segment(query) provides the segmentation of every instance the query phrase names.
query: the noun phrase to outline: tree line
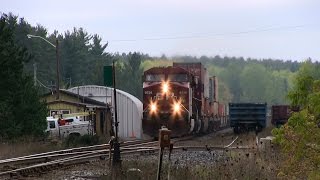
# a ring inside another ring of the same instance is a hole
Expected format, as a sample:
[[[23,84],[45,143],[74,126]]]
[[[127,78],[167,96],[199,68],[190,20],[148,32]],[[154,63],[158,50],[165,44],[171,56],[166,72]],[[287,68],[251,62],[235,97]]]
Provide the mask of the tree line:
[[[103,66],[110,65],[115,61],[116,67],[116,78],[118,88],[127,92],[141,99],[142,97],[142,85],[141,78],[144,70],[156,66],[165,66],[170,65],[174,62],[202,62],[209,72],[210,76],[217,76],[219,80],[220,101],[227,103],[231,102],[266,102],[269,104],[284,104],[288,103],[286,95],[292,87],[294,75],[302,64],[296,61],[287,61],[267,59],[259,59],[236,57],[222,57],[218,56],[210,57],[176,56],[168,58],[164,55],[160,57],[152,57],[147,54],[143,54],[138,52],[122,53],[108,53],[108,43],[102,43],[101,37],[97,34],[90,34],[82,28],[75,28],[71,31],[48,33],[46,28],[40,25],[32,26],[24,19],[20,18],[17,23],[14,33],[16,42],[21,45],[26,47],[33,56],[30,62],[24,63],[24,71],[32,76],[36,65],[37,69],[36,75],[43,92],[54,89],[56,82],[56,62],[55,49],[46,42],[37,38],[28,39],[27,34],[37,35],[45,38],[54,43],[57,38],[60,44],[60,64],[61,88],[67,88],[84,85],[103,85]]]

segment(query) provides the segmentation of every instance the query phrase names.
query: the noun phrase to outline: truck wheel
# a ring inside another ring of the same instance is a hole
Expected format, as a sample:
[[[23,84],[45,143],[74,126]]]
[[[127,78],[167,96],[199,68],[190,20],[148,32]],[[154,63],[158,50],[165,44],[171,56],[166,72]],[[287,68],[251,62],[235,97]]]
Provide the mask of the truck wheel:
[[[262,131],[262,127],[259,125],[257,125],[256,128],[256,133],[261,132]]]

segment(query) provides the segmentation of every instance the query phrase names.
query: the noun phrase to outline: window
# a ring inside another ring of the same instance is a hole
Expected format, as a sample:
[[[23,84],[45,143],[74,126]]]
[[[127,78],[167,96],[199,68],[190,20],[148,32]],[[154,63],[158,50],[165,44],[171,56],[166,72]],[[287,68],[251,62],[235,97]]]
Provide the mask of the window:
[[[48,121],[50,130],[51,129],[54,129],[55,127],[55,121]]]
[[[50,110],[50,116],[58,115],[61,114],[70,114],[70,110]]]
[[[158,82],[159,80],[159,82],[165,79],[165,78],[164,74],[147,74],[146,77],[146,81],[154,82]]]
[[[187,74],[170,74],[169,73],[168,78],[170,81],[183,82],[187,82],[188,81],[188,77]]]
[[[70,110],[60,110],[62,114],[70,114]]]
[[[66,122],[71,123],[75,120],[72,118],[70,119],[65,119]]]

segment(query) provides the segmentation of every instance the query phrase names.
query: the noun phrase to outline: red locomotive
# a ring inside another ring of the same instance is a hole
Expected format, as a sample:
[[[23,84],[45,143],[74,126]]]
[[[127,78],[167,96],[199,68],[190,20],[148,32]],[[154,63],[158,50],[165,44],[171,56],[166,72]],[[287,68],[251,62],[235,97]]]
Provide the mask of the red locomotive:
[[[165,67],[154,67],[144,72],[143,79],[143,119],[142,121],[144,133],[153,137],[157,137],[161,126],[165,126],[173,132],[170,136],[177,137],[192,133],[206,133],[217,129],[226,124],[225,107],[224,105],[218,103],[217,82],[217,77],[209,77],[206,70],[201,63],[173,63],[173,66]]]

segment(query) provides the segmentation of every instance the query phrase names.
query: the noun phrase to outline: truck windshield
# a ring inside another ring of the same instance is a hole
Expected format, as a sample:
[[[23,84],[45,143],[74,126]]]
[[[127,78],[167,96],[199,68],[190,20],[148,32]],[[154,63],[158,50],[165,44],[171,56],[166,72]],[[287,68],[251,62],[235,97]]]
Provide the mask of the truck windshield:
[[[188,81],[188,77],[187,74],[170,74],[169,73],[168,78],[170,81],[181,82],[187,82]]]
[[[159,82],[165,79],[165,78],[164,74],[147,74],[146,77],[146,81],[153,82]]]
[[[51,129],[54,129],[55,127],[55,121],[48,121],[50,130]]]

